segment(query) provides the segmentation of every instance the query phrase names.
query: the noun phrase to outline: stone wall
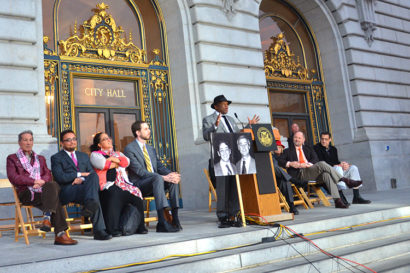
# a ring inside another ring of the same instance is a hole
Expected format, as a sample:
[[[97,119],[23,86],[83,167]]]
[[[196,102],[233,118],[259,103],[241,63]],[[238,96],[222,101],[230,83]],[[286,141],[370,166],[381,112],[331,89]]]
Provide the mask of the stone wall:
[[[365,148],[366,155],[370,150],[370,155],[366,158],[357,158],[367,160],[367,169],[362,168],[364,172],[370,171],[374,173],[375,188],[382,190],[390,188],[390,178],[396,178],[398,187],[410,186],[409,174],[410,164],[408,160],[410,156],[410,68],[410,2],[402,0],[355,0],[334,1],[328,0],[326,3],[338,24],[344,47],[351,86],[351,93],[357,127],[357,131],[354,138],[354,148],[343,147],[347,144],[342,142],[341,150],[346,150],[340,154],[347,159]],[[355,161],[354,156],[350,161]],[[363,147],[357,150],[357,146]]]

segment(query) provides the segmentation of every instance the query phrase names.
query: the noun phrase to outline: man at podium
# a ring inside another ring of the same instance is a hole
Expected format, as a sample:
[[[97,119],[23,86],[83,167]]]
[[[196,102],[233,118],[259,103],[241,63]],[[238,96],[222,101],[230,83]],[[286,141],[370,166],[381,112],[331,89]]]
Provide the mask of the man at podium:
[[[218,228],[227,228],[233,226],[242,226],[241,219],[236,217],[239,211],[239,207],[236,184],[234,176],[221,176],[215,177],[213,167],[210,160],[209,165],[209,171],[212,182],[216,187],[217,197],[217,210],[216,212],[219,222]],[[212,114],[207,116],[203,119],[203,138],[209,142],[211,133],[236,133],[240,131],[235,121],[231,116],[227,115],[231,101],[227,100],[223,94],[215,97],[213,102],[210,107],[216,111]],[[255,115],[251,120],[248,116],[249,125],[256,124],[260,120],[259,116]]]

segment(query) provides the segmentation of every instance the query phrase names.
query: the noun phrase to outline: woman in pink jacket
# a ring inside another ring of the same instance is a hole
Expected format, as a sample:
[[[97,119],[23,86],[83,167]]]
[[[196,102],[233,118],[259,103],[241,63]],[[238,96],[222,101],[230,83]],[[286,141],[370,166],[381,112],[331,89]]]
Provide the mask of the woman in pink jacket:
[[[112,139],[105,133],[100,132],[94,136],[93,143],[90,147],[91,152],[91,163],[99,177],[100,191],[101,189],[100,199],[107,231],[114,237],[121,236],[120,225],[120,221],[121,213],[128,204],[135,206],[138,210],[142,218],[136,233],[145,234],[148,232],[144,225],[144,216],[142,194],[138,187],[129,182],[127,174],[125,170],[129,164],[129,160],[125,155],[120,152],[115,152],[113,149]]]

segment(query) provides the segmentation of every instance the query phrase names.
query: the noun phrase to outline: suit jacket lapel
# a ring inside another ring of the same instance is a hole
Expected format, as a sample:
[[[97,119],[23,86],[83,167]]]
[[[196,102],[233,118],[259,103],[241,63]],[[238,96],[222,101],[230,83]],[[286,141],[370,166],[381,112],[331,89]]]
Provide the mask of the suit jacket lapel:
[[[77,169],[77,165],[76,167],[75,164],[71,157],[69,156],[65,150],[60,151],[63,153],[63,158],[66,158],[64,159],[70,163],[68,164],[70,164],[76,169]],[[78,156],[76,151],[76,153],[77,161],[78,163]]]
[[[133,145],[135,150],[137,154],[137,157],[141,162],[145,167],[145,162],[143,152],[139,145],[135,140],[133,143]]]

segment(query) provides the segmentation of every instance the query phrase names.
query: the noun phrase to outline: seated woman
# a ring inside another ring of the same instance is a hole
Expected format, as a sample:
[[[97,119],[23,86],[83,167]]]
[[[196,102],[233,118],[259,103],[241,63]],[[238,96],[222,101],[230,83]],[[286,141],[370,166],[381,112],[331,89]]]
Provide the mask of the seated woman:
[[[122,211],[129,203],[137,208],[142,218],[136,233],[145,234],[148,232],[144,225],[144,216],[142,194],[138,187],[132,185],[129,181],[125,169],[129,164],[129,159],[120,152],[114,152],[111,138],[105,133],[98,133],[94,136],[93,143],[90,147],[91,152],[91,163],[99,177],[100,188],[101,192],[100,199],[107,231],[114,237],[121,236],[120,225],[120,217]]]

